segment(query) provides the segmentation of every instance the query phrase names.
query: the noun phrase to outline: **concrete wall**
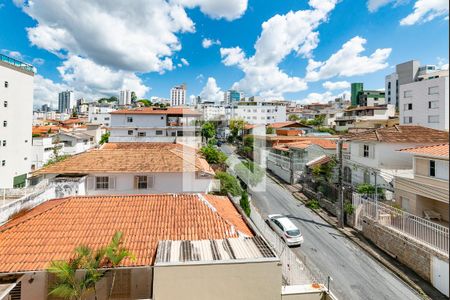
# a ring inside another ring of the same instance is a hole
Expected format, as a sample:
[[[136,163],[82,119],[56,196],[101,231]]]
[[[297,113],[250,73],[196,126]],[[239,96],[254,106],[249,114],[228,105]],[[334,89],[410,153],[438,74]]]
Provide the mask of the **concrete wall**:
[[[281,178],[285,181],[289,183],[290,183],[290,170],[288,169],[286,169],[281,166],[270,160],[267,160],[267,169],[268,169],[274,173],[276,175]]]
[[[423,278],[433,284],[432,275],[432,265],[433,257],[436,257],[448,263],[449,259],[443,255],[423,245],[416,242],[412,239],[400,234],[374,222],[364,216],[362,226],[362,232],[364,236],[374,242],[377,246],[391,255],[395,256],[397,260],[410,268]]]
[[[236,300],[272,300],[281,298],[281,289],[282,281],[281,266],[275,261],[271,262],[239,263],[199,265],[194,265],[154,266],[153,300],[193,299],[198,300],[227,300],[231,299]]]
[[[435,184],[442,187],[448,186],[449,173],[449,161],[447,160],[433,159],[421,157],[414,157],[415,169],[415,175],[425,176]],[[435,169],[436,173],[435,177],[429,177],[430,164],[430,160],[435,160]],[[442,179],[441,184],[437,179]]]

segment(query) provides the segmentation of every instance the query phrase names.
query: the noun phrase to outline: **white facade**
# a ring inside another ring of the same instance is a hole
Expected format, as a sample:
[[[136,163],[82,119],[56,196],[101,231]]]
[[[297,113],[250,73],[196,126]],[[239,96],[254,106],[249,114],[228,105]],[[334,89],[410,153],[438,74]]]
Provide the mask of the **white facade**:
[[[73,155],[78,154],[95,147],[97,144],[96,140],[97,136],[95,132],[88,131],[84,130],[79,130],[81,131],[61,132],[57,135],[60,141],[64,146],[62,149],[61,154]]]
[[[186,104],[186,87],[183,83],[183,85],[173,87],[170,92],[171,98],[171,106],[182,106]]]
[[[119,105],[122,106],[131,105],[131,91],[129,90],[121,90],[119,96]]]
[[[343,114],[340,113],[334,117],[335,126],[334,129],[338,131],[342,131],[347,130],[351,128],[357,127],[357,122],[372,121],[386,121],[390,118],[395,116],[395,105],[389,104],[385,107],[376,107],[361,109],[356,108],[345,111]]]
[[[269,124],[279,122],[286,122],[286,106],[275,102],[260,102],[242,102],[238,104],[230,111],[229,116],[233,119],[242,119],[250,124]]]
[[[53,144],[54,138],[53,134],[52,136],[48,136],[32,137],[32,146],[31,169],[34,170],[38,169],[42,167],[51,159],[55,157],[54,153],[55,147],[59,154],[64,154],[64,148],[63,150],[64,145],[63,143]]]
[[[33,111],[33,95],[34,73],[12,65],[7,62],[0,61],[0,188],[12,188],[14,184],[14,177],[21,176],[23,184],[23,178],[26,177],[31,168],[32,129]]]
[[[105,125],[103,126],[109,127],[111,124],[111,112],[116,110],[110,107],[106,107],[90,106],[88,112],[88,122],[94,124]]]
[[[414,124],[441,130],[449,130],[449,81],[448,72],[441,71],[435,76],[442,76],[437,78],[433,78],[433,74],[428,74],[423,80],[401,85],[399,90],[400,98],[399,106],[400,116],[400,124]]]
[[[58,112],[62,113],[66,113],[70,114],[72,110],[76,105],[76,102],[74,97],[74,93],[75,92],[67,90],[69,91],[64,91],[59,93],[58,98]]]
[[[221,120],[225,119],[226,111],[225,113],[225,108],[224,106],[216,105],[204,105],[199,109],[202,111],[203,115],[203,119],[207,121],[214,120]]]

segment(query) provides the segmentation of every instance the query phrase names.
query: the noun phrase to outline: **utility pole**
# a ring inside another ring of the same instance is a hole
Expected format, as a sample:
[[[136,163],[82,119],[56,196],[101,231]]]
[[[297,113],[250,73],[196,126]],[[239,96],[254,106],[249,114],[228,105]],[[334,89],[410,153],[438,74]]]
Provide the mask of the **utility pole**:
[[[338,195],[339,209],[339,214],[338,225],[340,228],[344,228],[344,215],[343,184],[343,152],[342,154],[343,146],[343,141],[340,137],[337,144],[338,148],[338,185],[339,191]]]
[[[376,212],[375,211],[376,215],[376,219],[378,222],[378,193],[377,189],[378,191],[377,182],[377,173],[375,169],[374,171],[374,175],[375,179],[374,177],[375,194],[375,198]]]

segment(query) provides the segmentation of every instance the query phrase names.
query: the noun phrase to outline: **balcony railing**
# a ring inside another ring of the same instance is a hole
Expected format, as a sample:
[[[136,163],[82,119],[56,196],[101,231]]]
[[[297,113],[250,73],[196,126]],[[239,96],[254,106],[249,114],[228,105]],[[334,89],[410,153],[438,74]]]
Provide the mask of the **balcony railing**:
[[[36,69],[35,67],[31,65],[20,61],[2,54],[0,54],[0,61],[5,62],[9,64],[22,69],[29,72],[36,73]]]

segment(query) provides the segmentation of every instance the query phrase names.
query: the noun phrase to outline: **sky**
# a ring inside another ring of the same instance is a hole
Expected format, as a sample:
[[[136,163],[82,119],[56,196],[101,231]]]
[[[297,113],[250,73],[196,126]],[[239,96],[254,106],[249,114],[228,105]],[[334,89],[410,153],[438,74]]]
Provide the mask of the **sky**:
[[[188,95],[210,100],[222,100],[223,91],[232,88],[244,92],[246,96],[258,95],[267,99],[287,99],[302,103],[325,102],[343,94],[349,95],[350,82],[363,82],[366,89],[384,89],[384,76],[393,72],[396,64],[417,58],[422,64],[432,64],[448,69],[449,29],[448,25],[449,0],[443,0],[209,0],[27,0],[0,0],[0,52],[32,64],[37,68],[34,85],[34,105],[41,105],[47,103],[56,107],[58,92],[69,89],[75,91],[76,98],[83,97],[90,101],[106,96],[117,95],[122,88],[135,91],[139,98],[161,97],[169,98],[170,87],[186,82]]]

